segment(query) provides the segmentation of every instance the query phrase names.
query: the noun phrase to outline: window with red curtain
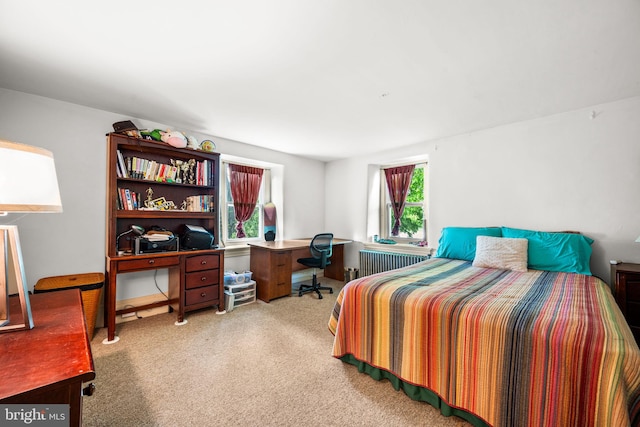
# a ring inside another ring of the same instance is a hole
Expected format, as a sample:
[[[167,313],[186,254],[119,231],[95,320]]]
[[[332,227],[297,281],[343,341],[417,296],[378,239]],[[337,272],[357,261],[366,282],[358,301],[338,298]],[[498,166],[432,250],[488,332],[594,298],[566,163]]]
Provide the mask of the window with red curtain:
[[[235,213],[237,238],[244,238],[246,235],[243,226],[245,222],[251,218],[255,209],[259,194],[264,170],[260,168],[253,167],[234,164],[229,164],[230,182],[230,189]]]
[[[393,228],[391,234],[394,236],[398,236],[400,228],[402,215],[404,210],[406,200],[409,190],[415,165],[409,165],[405,166],[401,166],[384,169],[387,187],[392,205],[394,220]]]

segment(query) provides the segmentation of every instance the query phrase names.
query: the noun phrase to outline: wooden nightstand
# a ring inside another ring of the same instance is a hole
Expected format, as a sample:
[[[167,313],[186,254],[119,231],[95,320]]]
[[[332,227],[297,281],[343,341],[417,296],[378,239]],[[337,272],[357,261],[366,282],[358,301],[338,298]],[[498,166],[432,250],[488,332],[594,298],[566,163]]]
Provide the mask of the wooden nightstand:
[[[640,344],[640,264],[628,263],[620,263],[622,264],[612,265],[612,274],[613,292],[615,299],[626,319],[634,335],[636,342]]]
[[[81,294],[77,288],[57,291],[31,295],[30,300],[35,325],[33,329],[0,334],[0,365],[2,369],[2,379],[0,383],[0,405],[18,404],[27,412],[36,405],[61,404],[69,405],[69,417],[67,426],[82,426],[82,405],[83,395],[90,395],[93,391],[93,384],[83,390],[83,384],[96,378]],[[15,297],[10,297],[11,313],[19,313],[19,306]],[[0,425],[6,417],[4,408],[0,420]],[[14,425],[23,423],[8,422]],[[33,425],[43,424],[35,421]]]

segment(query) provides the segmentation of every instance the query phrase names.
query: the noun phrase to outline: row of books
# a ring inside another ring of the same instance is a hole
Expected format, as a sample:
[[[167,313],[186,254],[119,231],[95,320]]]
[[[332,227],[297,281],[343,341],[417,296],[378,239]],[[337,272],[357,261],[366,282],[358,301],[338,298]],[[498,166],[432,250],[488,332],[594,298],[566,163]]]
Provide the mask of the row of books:
[[[213,195],[196,195],[194,196],[190,196],[186,198],[186,210],[190,212],[215,212],[215,200]]]
[[[118,209],[125,210],[137,210],[140,208],[144,207],[143,201],[142,201],[140,193],[128,189],[122,188],[118,188]]]
[[[123,210],[132,210],[147,209],[141,197],[141,194],[127,188],[118,188],[118,209]],[[215,212],[215,200],[213,195],[195,195],[193,196],[189,196],[185,199],[186,203],[186,211],[191,212]]]
[[[116,164],[116,173],[119,178],[128,178],[160,182],[179,183],[208,186],[213,184],[213,164],[210,160],[197,161],[193,159],[189,161],[175,162],[177,164],[168,164],[134,156],[128,157],[124,157],[119,149],[117,153],[118,160]]]

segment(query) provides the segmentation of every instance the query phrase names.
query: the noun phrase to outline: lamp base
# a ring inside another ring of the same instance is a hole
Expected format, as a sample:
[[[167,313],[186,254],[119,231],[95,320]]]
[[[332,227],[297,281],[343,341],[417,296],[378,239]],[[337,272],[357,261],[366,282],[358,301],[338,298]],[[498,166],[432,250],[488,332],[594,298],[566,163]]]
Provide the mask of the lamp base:
[[[8,226],[2,225],[0,228],[0,333],[30,329],[34,327],[28,291],[17,226]],[[17,322],[13,322],[9,315],[9,286],[13,283],[17,286],[22,318],[22,323]]]

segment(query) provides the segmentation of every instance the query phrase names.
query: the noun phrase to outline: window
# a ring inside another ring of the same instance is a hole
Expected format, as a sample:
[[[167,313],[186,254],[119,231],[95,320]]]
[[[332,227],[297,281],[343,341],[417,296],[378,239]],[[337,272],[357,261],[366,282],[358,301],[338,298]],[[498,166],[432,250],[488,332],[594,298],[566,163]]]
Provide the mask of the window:
[[[224,243],[239,243],[247,241],[262,239],[264,234],[263,210],[263,206],[269,199],[267,198],[270,193],[271,174],[269,169],[264,169],[257,201],[251,217],[244,222],[243,227],[246,236],[239,239],[238,235],[236,215],[231,188],[231,172],[230,163],[223,163],[225,184],[224,189],[224,197],[225,203],[221,205],[221,217]]]
[[[392,203],[385,178],[384,168],[380,170],[381,178],[381,217],[380,237],[406,243],[423,241],[427,241],[426,228],[426,199],[425,195],[426,191],[426,163],[420,163],[415,165],[411,179],[403,213],[400,219],[401,222],[398,236],[392,236],[392,231],[394,224],[394,216]]]

